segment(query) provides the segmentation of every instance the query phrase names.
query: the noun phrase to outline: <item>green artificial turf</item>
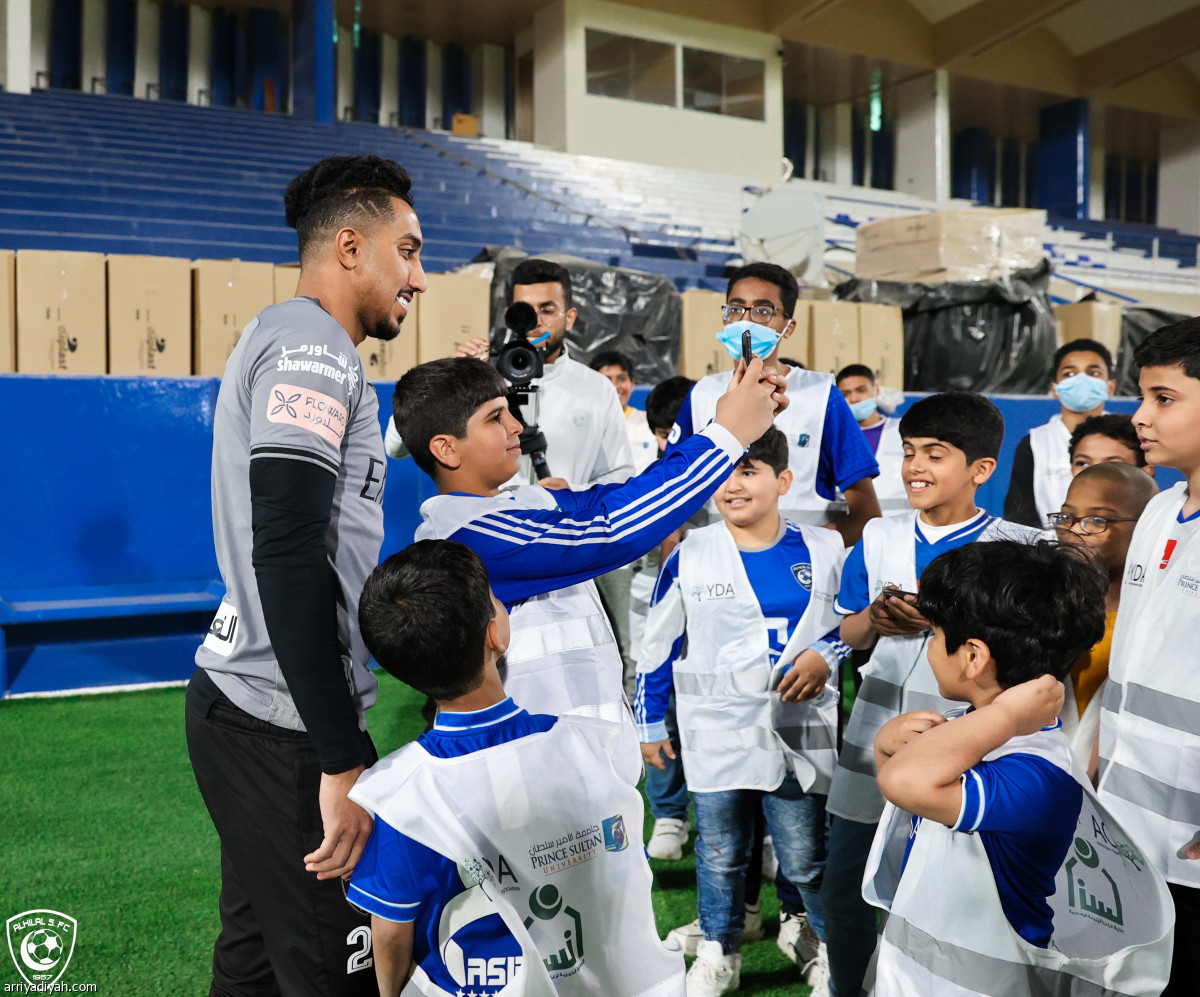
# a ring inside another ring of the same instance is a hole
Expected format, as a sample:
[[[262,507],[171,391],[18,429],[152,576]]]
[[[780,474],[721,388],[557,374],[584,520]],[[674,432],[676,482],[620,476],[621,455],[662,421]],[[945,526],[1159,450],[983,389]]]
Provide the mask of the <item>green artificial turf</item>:
[[[62,983],[96,983],[98,995],[199,995],[207,992],[212,943],[218,931],[219,845],[192,776],[184,737],[182,688],[96,696],[0,701],[0,921],[30,909],[55,909],[78,919],[75,951]],[[808,991],[773,941],[779,918],[773,887],[767,885],[763,897],[768,938],[745,947],[741,994],[798,996]],[[370,730],[381,755],[397,749],[424,729],[418,710],[422,697],[381,673],[379,703],[369,713]],[[689,845],[681,862],[651,862],[655,872],[654,909],[661,933],[696,918],[694,859]],[[0,986],[21,980],[0,943]]]

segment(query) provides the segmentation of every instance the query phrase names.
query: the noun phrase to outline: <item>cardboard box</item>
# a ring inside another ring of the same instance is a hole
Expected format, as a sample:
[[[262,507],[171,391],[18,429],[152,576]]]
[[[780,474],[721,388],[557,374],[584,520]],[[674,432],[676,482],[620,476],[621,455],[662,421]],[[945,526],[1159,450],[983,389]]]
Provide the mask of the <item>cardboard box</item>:
[[[679,373],[695,381],[709,374],[728,369],[731,365],[728,354],[715,337],[722,326],[721,307],[724,303],[724,295],[717,292],[699,289],[690,289],[681,293],[681,333],[680,338]]]
[[[835,373],[843,367],[859,361],[859,305],[847,302],[814,302],[809,303],[811,327],[809,355],[811,369],[826,372]]]
[[[976,208],[900,216],[862,225],[856,231],[857,255],[854,272],[858,278],[932,283],[992,279],[1039,265],[1045,255],[1046,213],[1041,210]]]
[[[874,370],[878,385],[899,389],[903,389],[904,375],[903,355],[904,349],[904,337],[902,313],[900,307],[876,304],[859,304],[859,362]]]
[[[188,259],[139,256],[111,255],[106,259],[108,304],[108,373],[120,375],[186,376],[192,373],[191,304],[191,263]]]
[[[219,377],[246,324],[262,310],[274,303],[274,268],[273,264],[228,260],[197,260],[192,264],[194,317],[193,326],[193,370],[198,375]]]
[[[16,371],[15,251],[0,248],[0,373],[7,373]]]
[[[411,313],[402,326],[400,335],[395,340],[387,341],[369,338],[357,347],[368,380],[381,380],[394,382],[406,371],[417,363],[417,341],[415,325]]]
[[[43,373],[105,374],[107,365],[105,259],[100,253],[21,250],[16,253],[17,336],[16,367],[22,373]]]
[[[418,296],[416,323],[416,355],[418,363],[451,356],[461,343],[474,338],[489,339],[490,328],[491,282],[480,277],[451,274],[428,274],[428,290]],[[405,321],[401,337],[410,336],[413,320],[411,314]]]
[[[453,135],[475,138],[479,136],[479,118],[474,115],[457,112],[453,115],[451,131]]]
[[[300,274],[300,264],[276,265],[274,271],[274,303],[278,304],[295,297]]]
[[[1121,339],[1122,311],[1119,305],[1095,301],[1054,307],[1057,324],[1059,345],[1080,338],[1094,339],[1107,347],[1115,359],[1119,350]]]

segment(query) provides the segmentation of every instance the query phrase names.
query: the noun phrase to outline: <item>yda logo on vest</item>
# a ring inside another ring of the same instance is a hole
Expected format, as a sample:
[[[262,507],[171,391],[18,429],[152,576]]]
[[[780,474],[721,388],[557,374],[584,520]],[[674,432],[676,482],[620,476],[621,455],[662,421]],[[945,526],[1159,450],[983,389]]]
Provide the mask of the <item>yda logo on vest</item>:
[[[7,919],[6,934],[10,954],[19,973],[28,985],[48,989],[61,978],[70,961],[75,943],[77,921],[68,915],[52,910],[28,910]]]
[[[581,914],[565,902],[558,889],[553,884],[546,884],[533,891],[529,899],[529,905],[532,916],[523,921],[526,929],[530,931],[539,952],[551,954],[543,958],[543,963],[552,978],[572,976],[582,968],[584,961],[584,937]]]
[[[733,599],[735,595],[734,587],[732,582],[717,582],[710,584],[696,584],[691,587],[691,597],[697,601],[703,601]]]

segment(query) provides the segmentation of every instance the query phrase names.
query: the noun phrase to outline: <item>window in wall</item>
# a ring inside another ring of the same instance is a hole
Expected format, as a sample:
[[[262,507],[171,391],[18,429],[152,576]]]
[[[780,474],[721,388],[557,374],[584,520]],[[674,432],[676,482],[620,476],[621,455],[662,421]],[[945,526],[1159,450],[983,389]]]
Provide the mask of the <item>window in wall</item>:
[[[592,94],[676,107],[675,84],[675,45],[621,35],[589,28],[586,32],[586,58],[587,92]]]
[[[685,108],[763,121],[765,117],[765,63],[761,60],[742,58],[719,53],[683,47],[683,104]]]

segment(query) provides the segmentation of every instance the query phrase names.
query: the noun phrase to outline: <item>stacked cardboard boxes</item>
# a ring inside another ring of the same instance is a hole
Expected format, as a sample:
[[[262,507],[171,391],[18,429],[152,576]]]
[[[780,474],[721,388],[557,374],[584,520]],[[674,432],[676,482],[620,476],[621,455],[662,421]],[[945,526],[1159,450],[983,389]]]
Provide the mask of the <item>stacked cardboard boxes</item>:
[[[16,368],[23,373],[105,374],[107,365],[105,259],[102,253],[22,250],[16,253]]]
[[[233,260],[197,260],[192,263],[193,287],[193,369],[195,374],[219,377],[245,326],[263,309],[274,303],[275,293],[273,264]]]
[[[1119,305],[1095,301],[1055,307],[1059,344],[1082,338],[1094,339],[1107,347],[1115,359],[1119,350],[1121,338],[1122,310]]]
[[[419,363],[452,356],[459,345],[471,339],[488,339],[490,328],[491,282],[479,277],[454,274],[428,274],[428,290],[416,297],[416,355],[413,361]],[[409,331],[412,321],[411,313],[400,338],[413,341]]]
[[[16,370],[15,253],[11,250],[0,250],[0,373],[8,373]]]
[[[108,373],[122,375],[186,376],[192,374],[191,265],[187,259],[116,255],[107,257]]]
[[[975,208],[896,217],[862,225],[856,230],[857,254],[855,273],[858,278],[927,283],[997,279],[1018,270],[1039,266],[1045,254],[1046,214],[1043,210]]]

